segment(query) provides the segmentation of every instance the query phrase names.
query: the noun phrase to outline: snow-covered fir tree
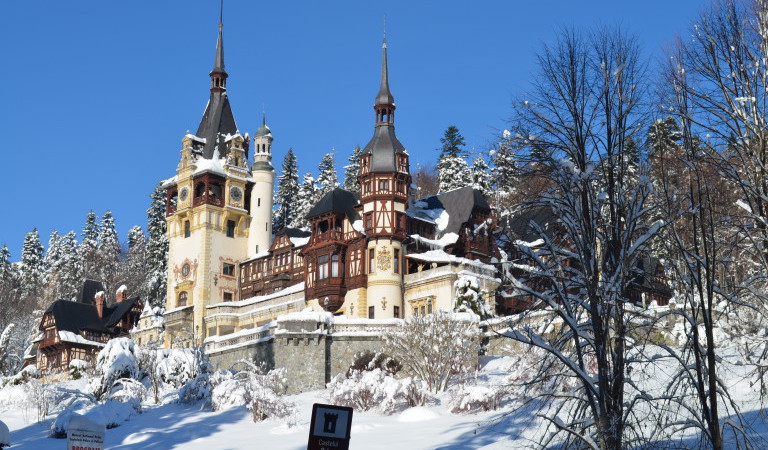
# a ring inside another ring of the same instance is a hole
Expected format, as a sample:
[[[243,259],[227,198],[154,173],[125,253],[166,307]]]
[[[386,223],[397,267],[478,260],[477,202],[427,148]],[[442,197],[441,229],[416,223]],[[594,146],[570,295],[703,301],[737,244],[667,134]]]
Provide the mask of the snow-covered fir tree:
[[[120,268],[121,247],[115,225],[115,221],[111,211],[106,211],[99,222],[98,239],[99,247],[98,245],[99,276],[98,280],[102,282],[107,293],[113,294],[119,285],[122,275]]]
[[[319,198],[331,191],[339,186],[333,153],[326,153],[319,164],[319,174],[316,182],[319,189],[317,196]]]
[[[348,165],[344,166],[345,170],[344,189],[351,192],[359,194],[360,192],[360,187],[358,178],[360,169],[360,158],[362,151],[360,147],[356,146],[348,160]]]
[[[442,192],[448,191],[471,185],[473,182],[471,172],[465,158],[466,152],[463,148],[465,142],[457,127],[451,125],[446,130],[443,138],[440,139],[442,146],[439,150],[441,151],[437,167],[440,190]]]
[[[58,299],[60,297],[58,277],[59,266],[62,258],[62,238],[57,230],[53,230],[49,238],[47,251],[44,258],[44,263],[47,270],[45,284],[46,284],[45,297],[48,298]]]
[[[283,161],[282,170],[278,180],[278,187],[274,197],[275,212],[273,218],[273,230],[278,231],[285,227],[294,227],[297,220],[297,215],[298,211],[296,202],[299,195],[300,187],[298,177],[298,169],[295,155],[292,149],[289,149]]]
[[[75,299],[83,283],[82,267],[82,263],[78,249],[78,244],[75,231],[71,231],[61,238],[61,249],[62,255],[59,261],[57,271],[59,297],[63,299]]]
[[[511,134],[508,130],[504,130],[502,134],[502,139],[499,143],[496,149],[491,151],[492,165],[490,182],[496,196],[502,200],[508,198],[516,192],[516,176],[517,174],[514,145]]]
[[[44,303],[42,296],[45,276],[44,251],[37,228],[35,228],[26,234],[22,249],[21,270],[22,277],[21,279],[22,297],[27,300]]]
[[[319,191],[315,183],[315,180],[309,171],[303,177],[297,200],[297,214],[295,227],[300,228],[306,228],[308,223],[305,217],[317,201],[319,198]]]
[[[150,206],[147,210],[148,223],[147,230],[148,237],[146,245],[146,255],[147,275],[143,292],[147,293],[146,299],[152,307],[164,307],[166,299],[167,283],[167,273],[168,239],[166,233],[165,206],[166,196],[162,184],[158,183],[152,193]]]
[[[148,274],[147,270],[146,245],[146,238],[144,232],[140,226],[136,225],[131,228],[128,233],[128,251],[126,265],[125,283],[131,296],[137,295],[144,299],[147,297],[146,286],[146,281]]]
[[[83,266],[83,274],[84,278],[95,279],[99,277],[99,267],[97,251],[98,251],[98,237],[99,229],[96,215],[91,209],[86,217],[86,222],[81,234],[82,238],[79,249]]]
[[[468,186],[473,184],[472,175],[469,167],[464,157],[447,155],[442,157],[438,163],[438,167],[439,188],[440,192],[444,192]]]
[[[473,183],[472,184],[474,189],[480,190],[487,199],[491,193],[491,185],[489,168],[482,154],[480,154],[474,159],[471,169]]]

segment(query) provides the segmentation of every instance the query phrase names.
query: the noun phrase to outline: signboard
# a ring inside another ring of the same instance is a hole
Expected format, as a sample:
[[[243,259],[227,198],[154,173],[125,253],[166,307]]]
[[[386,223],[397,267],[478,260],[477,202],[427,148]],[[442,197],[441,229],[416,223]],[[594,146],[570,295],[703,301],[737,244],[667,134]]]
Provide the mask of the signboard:
[[[104,444],[105,426],[96,423],[80,415],[73,414],[67,429],[67,450],[104,450]]]
[[[314,403],[313,408],[307,450],[348,450],[350,438],[353,409],[349,407],[345,407],[333,405],[329,405]]]

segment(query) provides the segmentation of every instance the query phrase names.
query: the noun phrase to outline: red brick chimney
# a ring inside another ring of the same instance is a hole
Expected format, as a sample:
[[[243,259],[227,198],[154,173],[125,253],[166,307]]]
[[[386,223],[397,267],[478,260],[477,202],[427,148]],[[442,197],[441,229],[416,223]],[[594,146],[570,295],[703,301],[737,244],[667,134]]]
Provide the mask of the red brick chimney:
[[[127,295],[127,288],[125,285],[121,285],[119,289],[116,292],[116,302],[119,303],[126,299]]]
[[[97,311],[99,318],[103,318],[104,298],[104,292],[100,291],[95,294],[95,303]]]

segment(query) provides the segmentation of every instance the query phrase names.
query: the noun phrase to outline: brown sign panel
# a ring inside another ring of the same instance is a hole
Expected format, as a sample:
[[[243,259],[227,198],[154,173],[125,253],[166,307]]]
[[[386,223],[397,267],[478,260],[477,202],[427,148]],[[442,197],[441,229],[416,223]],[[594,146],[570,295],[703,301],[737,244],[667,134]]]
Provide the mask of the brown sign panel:
[[[348,450],[350,438],[353,409],[349,407],[314,403],[313,408],[307,450]]]

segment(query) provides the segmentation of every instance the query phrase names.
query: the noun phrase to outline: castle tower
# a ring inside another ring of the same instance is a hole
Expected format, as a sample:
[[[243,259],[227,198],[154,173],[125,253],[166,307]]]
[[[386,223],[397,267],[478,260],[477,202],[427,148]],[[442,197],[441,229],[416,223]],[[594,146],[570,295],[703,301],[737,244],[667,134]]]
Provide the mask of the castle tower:
[[[365,257],[367,276],[367,299],[368,317],[381,318],[403,317],[403,297],[404,251],[403,242],[406,238],[406,211],[411,181],[407,151],[396,137],[394,128],[395,106],[394,99],[389,89],[388,76],[386,36],[382,48],[382,61],[380,89],[375,100],[375,129],[373,137],[363,150],[360,167],[361,202],[363,218],[363,226],[368,239]]]
[[[252,217],[249,228],[248,254],[253,255],[268,250],[272,240],[272,227],[273,193],[275,172],[271,163],[272,155],[272,144],[273,138],[270,130],[266,123],[265,113],[263,113],[262,124],[254,135],[253,164],[251,168],[252,176],[254,182],[250,194],[250,209]]]
[[[229,102],[226,85],[228,76],[224,64],[222,25],[220,21],[213,70],[209,73],[211,81],[209,102],[195,135],[188,133],[182,140],[181,156],[175,176],[164,183],[167,194],[167,225],[169,242],[168,285],[166,311],[166,346],[188,346],[194,343],[200,344],[206,336],[217,333],[216,328],[206,329],[204,322],[206,305],[236,300],[238,290],[237,273],[238,262],[250,255],[251,211],[255,181],[248,166],[249,139],[240,135]],[[271,179],[263,189],[271,189]]]

